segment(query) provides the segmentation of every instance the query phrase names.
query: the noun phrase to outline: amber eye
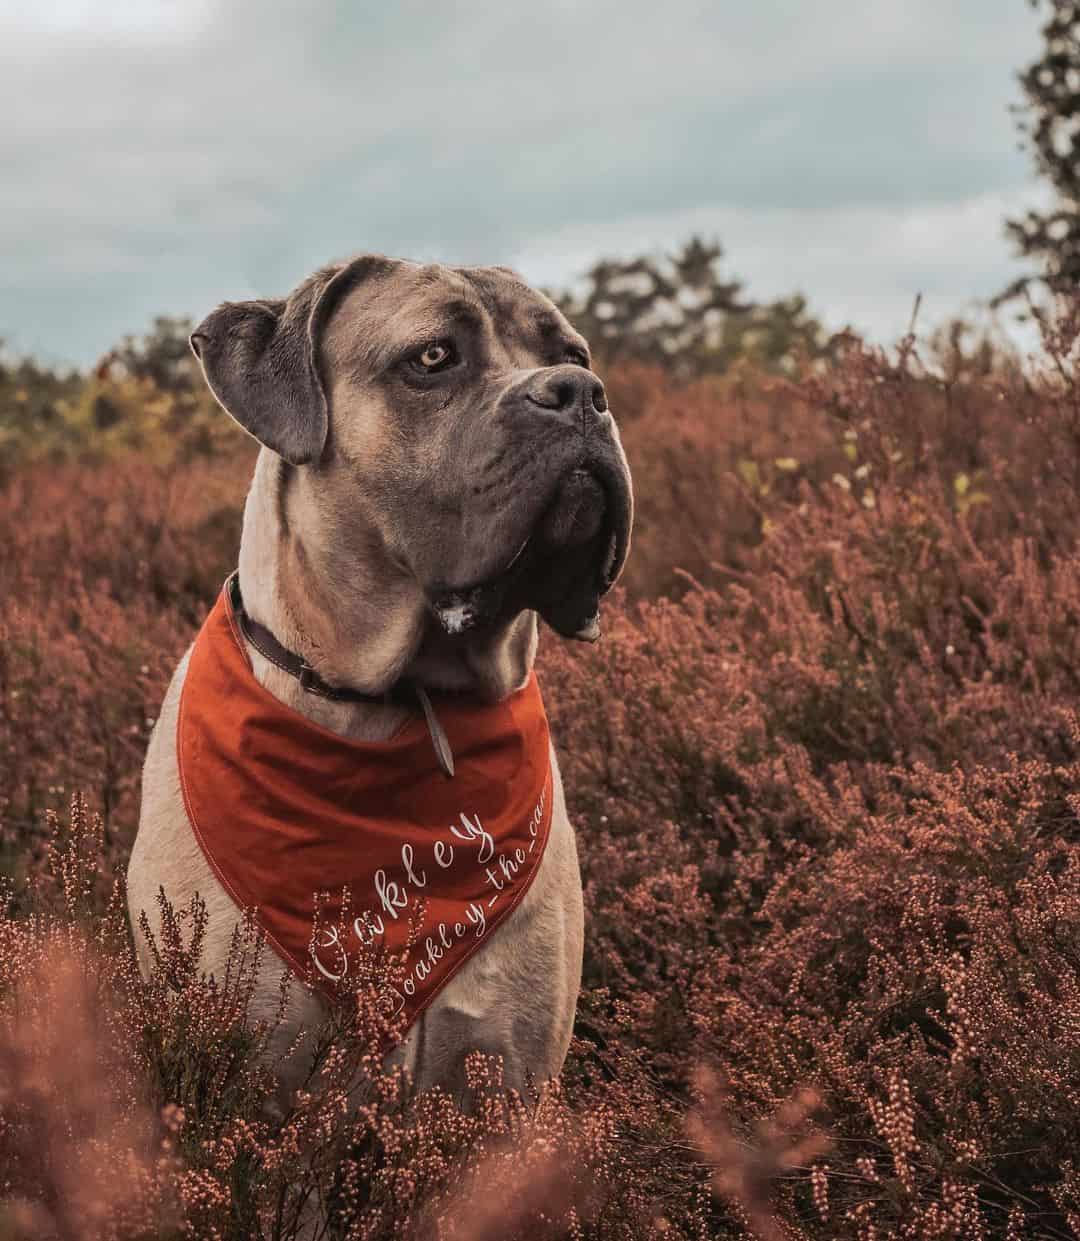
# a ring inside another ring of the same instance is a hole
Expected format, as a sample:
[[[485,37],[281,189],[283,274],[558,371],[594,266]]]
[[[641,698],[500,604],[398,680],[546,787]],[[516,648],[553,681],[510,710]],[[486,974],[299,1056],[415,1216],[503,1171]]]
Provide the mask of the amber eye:
[[[429,372],[441,369],[452,363],[454,356],[452,345],[448,342],[440,341],[433,341],[428,344],[421,353],[416,356],[416,363],[423,370]]]

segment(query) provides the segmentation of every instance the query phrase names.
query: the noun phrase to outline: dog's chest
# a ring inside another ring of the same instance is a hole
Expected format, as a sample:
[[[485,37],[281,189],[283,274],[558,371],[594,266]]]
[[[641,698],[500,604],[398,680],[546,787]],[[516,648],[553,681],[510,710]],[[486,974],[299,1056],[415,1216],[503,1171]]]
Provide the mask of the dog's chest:
[[[495,706],[446,702],[438,709],[456,758],[455,776],[449,780],[436,764],[424,720],[416,719],[386,743],[362,743],[329,733],[271,696],[254,678],[222,595],[195,643],[181,699],[177,732],[177,757],[187,818],[206,858],[238,907],[251,910],[271,946],[299,977],[331,997],[363,989],[377,997],[389,1041],[401,1035],[455,974],[490,942],[492,932],[522,900],[539,868],[551,825],[553,796],[548,727],[535,677],[517,694]]]

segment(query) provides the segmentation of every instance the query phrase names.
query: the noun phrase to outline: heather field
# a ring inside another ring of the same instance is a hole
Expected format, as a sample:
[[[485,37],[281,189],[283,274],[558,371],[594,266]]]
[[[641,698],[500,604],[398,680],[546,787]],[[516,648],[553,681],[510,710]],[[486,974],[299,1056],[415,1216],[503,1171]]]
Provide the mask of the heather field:
[[[746,365],[686,384],[630,361],[604,374],[634,474],[639,514],[629,566],[596,648],[542,636],[541,673],[582,858],[587,910],[585,973],[572,1052],[559,1086],[522,1100],[500,1093],[498,1065],[478,1056],[470,1069],[483,1103],[468,1116],[437,1092],[420,1097],[365,1059],[370,1013],[341,1013],[319,1039],[317,1072],[288,1115],[269,1120],[261,1108],[273,1069],[259,1054],[270,1033],[245,1012],[257,940],[239,938],[228,978],[199,977],[199,905],[171,913],[150,980],[137,975],[119,885],[137,819],[141,756],[168,677],[234,562],[252,450],[221,414],[103,372],[83,397],[91,431],[78,453],[10,454],[0,478],[0,1239],[294,1238],[311,1201],[329,1212],[329,1237],[495,1239],[1080,1238],[1080,390],[1077,318],[1064,317],[1031,364],[949,342],[923,357],[910,340],[886,357],[848,339],[798,377],[771,376]]]

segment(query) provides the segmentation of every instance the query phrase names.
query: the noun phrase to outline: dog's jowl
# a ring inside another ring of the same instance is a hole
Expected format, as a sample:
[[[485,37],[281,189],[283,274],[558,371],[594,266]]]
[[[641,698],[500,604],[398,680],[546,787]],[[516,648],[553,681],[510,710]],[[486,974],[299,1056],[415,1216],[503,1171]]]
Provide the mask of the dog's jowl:
[[[410,1068],[418,1087],[439,1083],[462,1094],[464,1058],[474,1047],[502,1055],[506,1082],[520,1088],[558,1073],[569,1042],[581,969],[583,914],[575,843],[534,665],[540,619],[562,637],[594,642],[600,633],[600,603],[626,562],[632,521],[631,479],[602,383],[591,369],[588,345],[548,299],[505,268],[451,267],[366,255],[319,270],[284,299],[223,304],[192,333],[192,345],[216,399],[261,445],[246,505],[238,564],[173,678],[147,753],[139,831],[129,871],[131,914],[154,913],[160,889],[176,908],[200,894],[209,918],[202,965],[220,972],[241,912],[252,909],[269,945],[255,1000],[256,1015],[274,1011],[282,965],[290,970],[289,1013],[279,1035],[284,1046],[358,986],[374,987],[394,1030],[385,1054]],[[286,1064],[283,1091],[300,1079]]]

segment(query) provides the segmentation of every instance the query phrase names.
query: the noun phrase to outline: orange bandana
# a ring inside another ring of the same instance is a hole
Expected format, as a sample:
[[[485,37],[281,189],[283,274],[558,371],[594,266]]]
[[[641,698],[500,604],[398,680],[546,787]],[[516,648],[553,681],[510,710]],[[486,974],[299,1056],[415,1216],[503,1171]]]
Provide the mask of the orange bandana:
[[[272,695],[255,680],[225,588],[195,641],[182,693],[177,730],[179,774],[187,816],[204,855],[238,907],[251,910],[272,947],[296,974],[332,996],[346,995],[360,974],[356,953],[369,944],[407,953],[403,969],[382,996],[391,1012],[403,1012],[406,1029],[522,899],[538,869],[551,824],[552,790],[548,726],[535,673],[524,688],[497,705],[481,705],[449,695],[439,701],[437,713],[456,758],[456,775],[450,780],[439,769],[423,715],[411,720],[387,742],[362,742],[344,738],[310,721]]]

